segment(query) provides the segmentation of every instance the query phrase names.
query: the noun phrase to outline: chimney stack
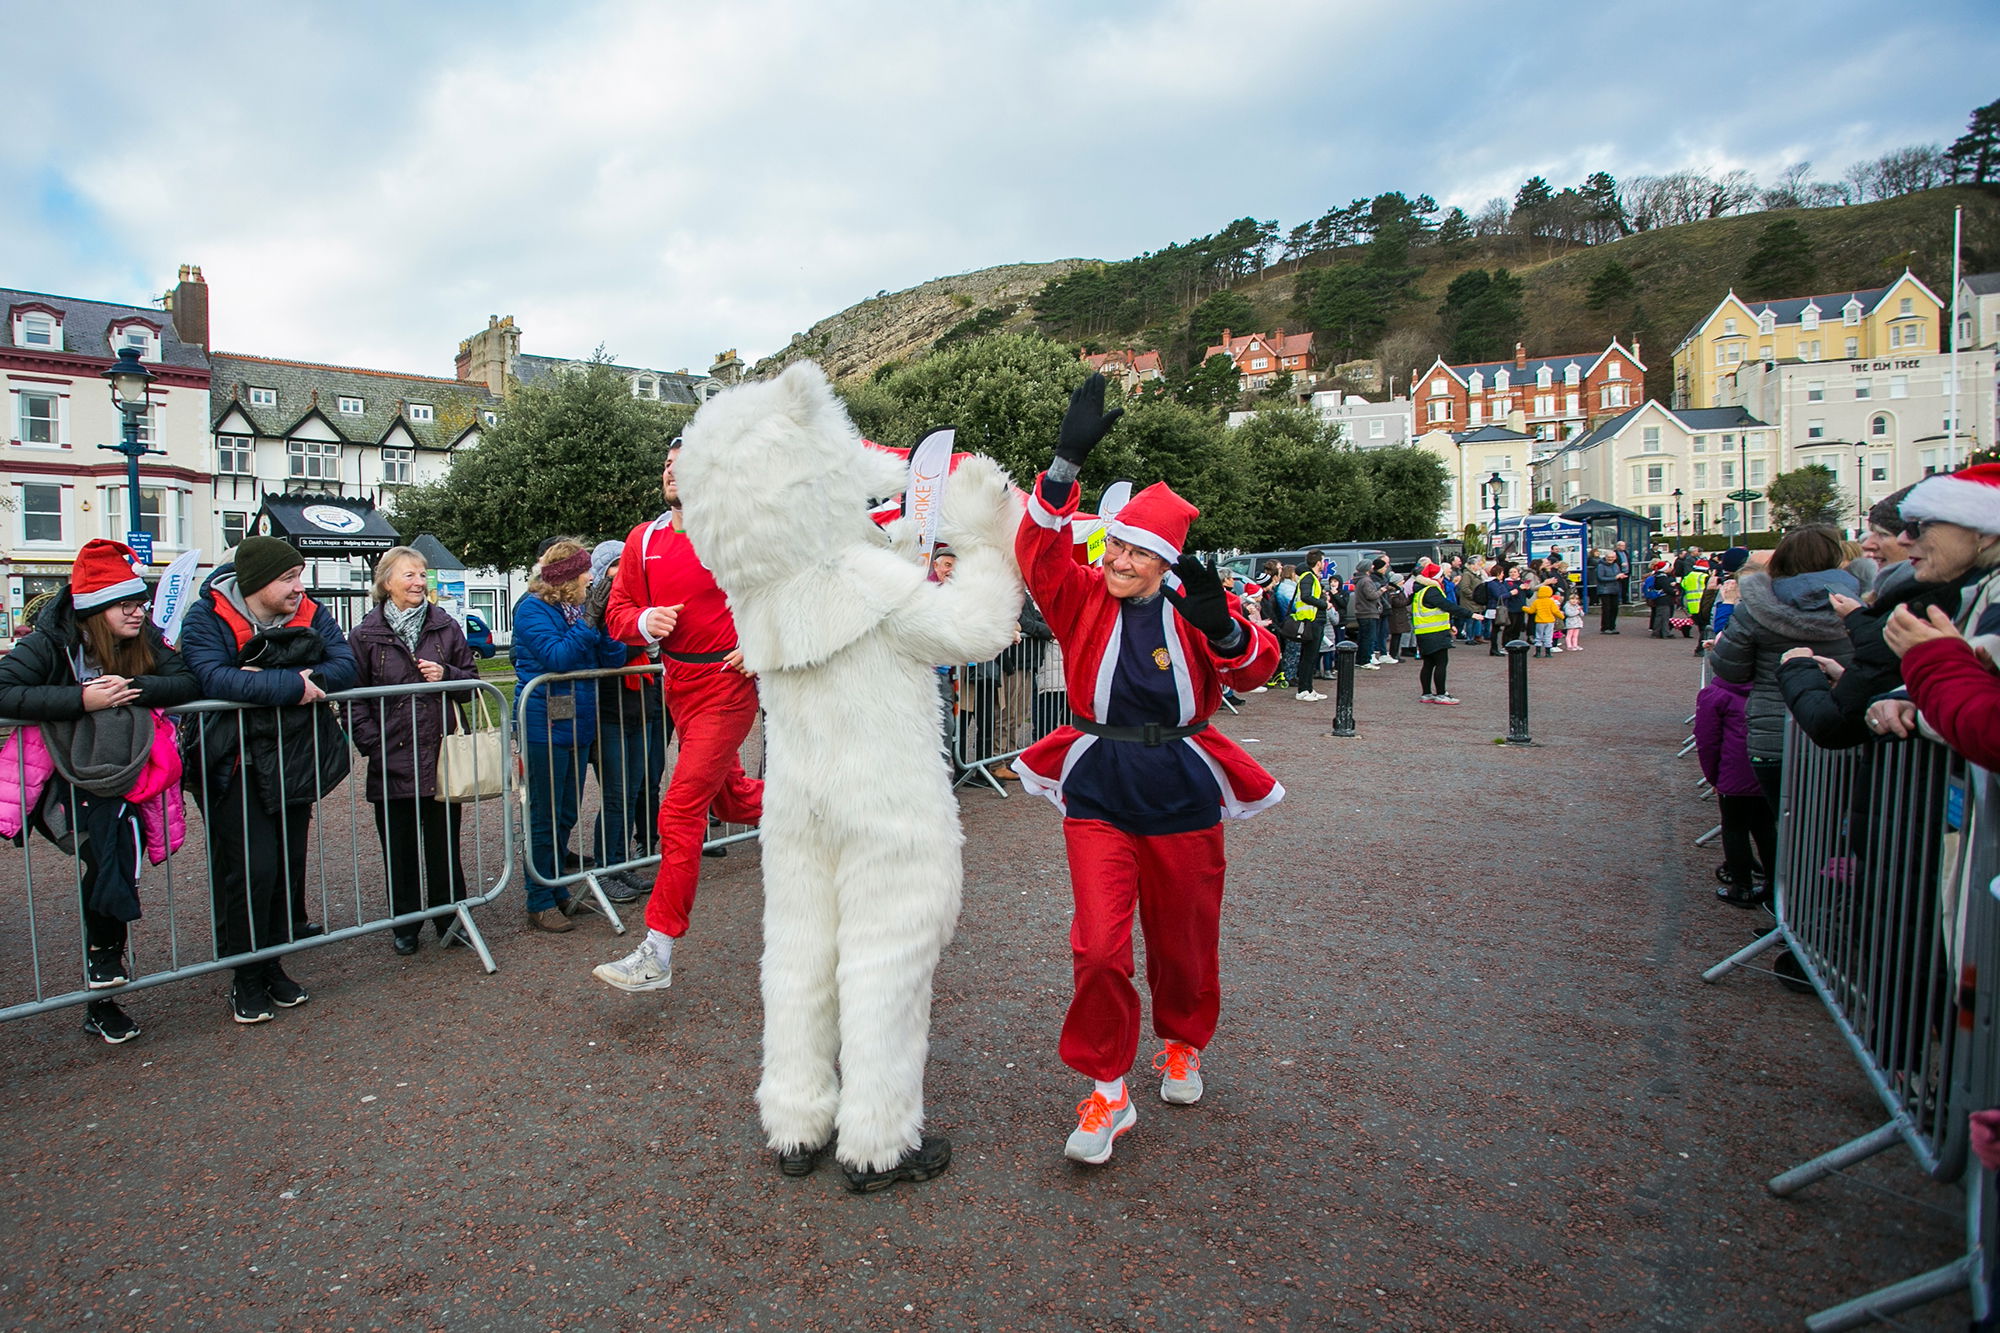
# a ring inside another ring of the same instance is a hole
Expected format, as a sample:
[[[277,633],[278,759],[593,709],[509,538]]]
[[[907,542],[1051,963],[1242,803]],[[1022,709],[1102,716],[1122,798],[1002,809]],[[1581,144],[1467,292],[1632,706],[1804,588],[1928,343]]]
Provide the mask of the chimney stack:
[[[1632,342],[1631,353],[1632,359],[1643,366],[1643,359],[1641,353],[1641,342],[1635,337]]]
[[[1521,342],[1517,342],[1514,357],[1515,365],[1517,370],[1525,370],[1527,360],[1524,346]]]
[[[176,334],[183,343],[208,351],[210,346],[208,290],[199,265],[181,265],[179,271],[178,283],[169,296],[168,304]]]

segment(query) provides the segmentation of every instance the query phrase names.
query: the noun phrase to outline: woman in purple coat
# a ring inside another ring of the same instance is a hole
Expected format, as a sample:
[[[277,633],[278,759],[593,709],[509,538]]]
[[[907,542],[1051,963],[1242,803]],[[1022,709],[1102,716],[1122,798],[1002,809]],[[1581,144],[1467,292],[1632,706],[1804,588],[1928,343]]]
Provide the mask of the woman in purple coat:
[[[391,914],[401,915],[457,901],[467,896],[461,857],[461,806],[435,801],[438,760],[444,734],[454,723],[453,693],[433,692],[348,703],[351,739],[368,761],[366,789],[384,855]],[[478,673],[470,646],[452,616],[428,601],[427,560],[415,549],[402,545],[385,552],[375,565],[374,608],[349,634],[362,687],[477,678]],[[421,922],[394,927],[396,953],[415,954],[420,946]],[[440,940],[446,937],[450,919],[432,919]]]
[[[1718,899],[1739,907],[1753,907],[1770,899],[1770,877],[1775,867],[1776,816],[1751,765],[1747,743],[1746,701],[1752,685],[1712,678],[1698,695],[1694,735],[1702,772],[1716,792],[1719,808],[1725,861],[1716,871]]]

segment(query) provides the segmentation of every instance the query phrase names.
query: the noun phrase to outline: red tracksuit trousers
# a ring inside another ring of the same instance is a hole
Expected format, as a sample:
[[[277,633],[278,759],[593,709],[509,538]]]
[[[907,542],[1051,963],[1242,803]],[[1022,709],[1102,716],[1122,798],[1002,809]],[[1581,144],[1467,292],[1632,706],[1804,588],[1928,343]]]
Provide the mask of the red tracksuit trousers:
[[[710,808],[725,822],[755,825],[762,819],[763,781],[746,776],[738,752],[754,723],[759,705],[753,680],[718,664],[670,663],[665,682],[666,703],[679,741],[678,755],[659,810],[660,862],[646,910],[647,927],[675,938],[686,934],[695,897]]]
[[[1220,826],[1173,835],[1138,836],[1096,820],[1065,819],[1064,828],[1074,901],[1072,931],[1074,990],[1058,1048],[1064,1063],[1092,1079],[1108,1081],[1122,1077],[1135,1063],[1141,1010],[1133,980],[1132,923],[1135,903],[1144,935],[1155,1034],[1202,1049],[1214,1035],[1220,1004],[1218,929],[1225,869],[1223,832]]]

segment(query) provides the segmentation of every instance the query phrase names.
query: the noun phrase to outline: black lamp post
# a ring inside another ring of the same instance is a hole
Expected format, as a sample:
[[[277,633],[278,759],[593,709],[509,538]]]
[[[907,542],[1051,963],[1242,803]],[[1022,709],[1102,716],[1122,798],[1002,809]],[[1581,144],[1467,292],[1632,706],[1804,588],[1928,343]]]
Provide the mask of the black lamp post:
[[[1493,554],[1497,556],[1499,552],[1499,530],[1501,502],[1505,487],[1505,481],[1496,469],[1488,478],[1486,484],[1490,506],[1493,514],[1492,537]]]
[[[127,461],[127,541],[133,533],[141,532],[139,460],[145,454],[164,454],[165,450],[149,449],[139,440],[139,421],[150,409],[149,387],[154,378],[140,361],[137,348],[128,346],[119,349],[117,361],[102,374],[109,382],[114,404],[122,416],[122,443],[114,445],[100,445],[99,448],[123,454]]]
[[[1676,510],[1675,535],[1677,541],[1684,540],[1682,521],[1682,499],[1683,493],[1682,489],[1677,487],[1672,492]]]
[[[1865,463],[1868,444],[1865,438],[1856,442],[1857,490],[1857,524],[1854,537],[1858,540],[1865,538],[1868,506],[1865,493]]]

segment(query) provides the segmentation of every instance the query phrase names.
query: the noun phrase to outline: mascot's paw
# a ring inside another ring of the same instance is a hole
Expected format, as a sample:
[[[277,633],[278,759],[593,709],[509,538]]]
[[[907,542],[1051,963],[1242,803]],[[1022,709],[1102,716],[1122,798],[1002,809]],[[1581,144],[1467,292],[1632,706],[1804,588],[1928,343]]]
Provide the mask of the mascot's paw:
[[[1011,552],[1024,504],[1003,469],[991,459],[976,455],[963,460],[951,475],[940,519],[940,536],[955,547],[985,547]]]

